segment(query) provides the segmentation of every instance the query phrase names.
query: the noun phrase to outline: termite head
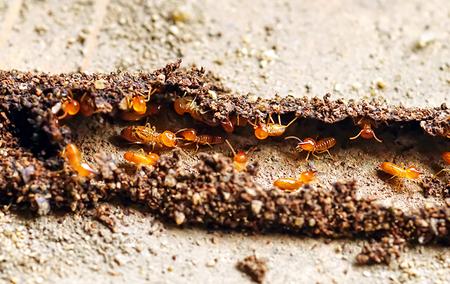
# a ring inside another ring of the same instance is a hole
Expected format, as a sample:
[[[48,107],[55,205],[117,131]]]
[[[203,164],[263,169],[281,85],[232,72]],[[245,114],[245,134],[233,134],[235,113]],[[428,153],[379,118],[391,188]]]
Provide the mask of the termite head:
[[[80,108],[80,105],[78,101],[71,98],[68,99],[63,101],[62,104],[62,108],[65,113],[66,111],[68,115],[75,115],[79,112]]]
[[[132,97],[131,103],[132,109],[138,114],[145,114],[147,110],[147,108],[146,99],[143,97],[139,95]]]
[[[415,179],[419,178],[422,173],[421,171],[414,167],[408,167],[406,170],[407,177],[410,179]]]
[[[183,129],[178,131],[177,134],[178,134],[185,140],[193,142],[197,139],[197,135],[196,130],[191,128],[186,128],[188,129]]]
[[[301,173],[299,179],[300,180],[305,184],[307,184],[311,182],[315,179],[316,173],[317,172],[313,170],[309,170]]]
[[[181,97],[183,98],[177,98],[174,102],[174,107],[175,111],[178,115],[182,115],[186,113],[186,112],[190,112],[194,105],[193,101],[187,98]]]
[[[165,146],[171,148],[176,147],[177,140],[176,135],[175,133],[167,130],[160,134],[161,143]]]
[[[248,154],[245,152],[241,150],[237,152],[234,156],[233,160],[238,163],[247,163],[249,158],[248,159]]]
[[[250,125],[254,128],[254,134],[257,139],[262,140],[267,139],[269,136],[269,131],[266,124],[260,122],[256,123],[257,122],[253,123],[249,121]]]
[[[304,140],[298,143],[297,148],[303,150],[311,152],[315,150],[316,145],[316,141],[314,139],[310,138],[305,138]]]
[[[381,143],[382,141],[376,135],[374,131],[369,123],[365,123],[364,125],[363,123],[363,127],[360,131],[356,136],[350,138],[350,140],[352,140],[356,139],[361,136],[364,139],[374,139],[379,142]]]
[[[260,140],[262,140],[267,139],[269,135],[267,127],[265,124],[259,124],[258,126],[254,127],[254,133],[256,138]]]
[[[360,136],[365,139],[373,139],[374,137],[374,131],[370,128],[363,128],[361,131]]]

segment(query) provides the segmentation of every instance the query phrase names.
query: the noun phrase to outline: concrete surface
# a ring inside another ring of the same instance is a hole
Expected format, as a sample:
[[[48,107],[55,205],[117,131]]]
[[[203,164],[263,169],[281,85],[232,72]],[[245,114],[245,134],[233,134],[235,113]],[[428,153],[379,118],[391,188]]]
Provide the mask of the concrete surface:
[[[449,103],[450,78],[450,5],[447,0],[433,1],[270,1],[216,1],[212,0],[178,1],[151,0],[147,1],[105,0],[94,1],[20,0],[1,0],[0,5],[0,68],[35,69],[49,72],[135,70],[153,70],[178,57],[183,58],[185,64],[194,63],[204,66],[222,76],[227,85],[242,93],[249,92],[268,97],[276,93],[313,96],[333,92],[334,97],[361,99],[367,97],[383,98],[389,103],[413,106],[437,106],[444,102]],[[353,259],[360,249],[363,241],[326,241],[278,235],[250,236],[244,234],[166,227],[142,209],[138,210],[114,206],[118,223],[117,232],[113,233],[90,217],[82,215],[47,216],[37,219],[8,212],[0,214],[0,281],[23,283],[78,283],[82,282],[113,283],[132,282],[170,283],[199,282],[236,283],[249,282],[248,278],[235,269],[236,262],[253,253],[268,259],[269,267],[266,283],[328,283],[369,282],[374,283],[399,282],[445,283],[450,281],[450,252],[444,248],[412,248],[390,266],[360,267],[353,266]],[[390,159],[407,164],[414,163],[431,174],[440,164],[429,157],[449,146],[441,141],[427,140],[417,141],[415,132],[396,140],[394,133],[380,133],[386,141],[382,145],[359,141],[351,145],[339,138],[339,149],[333,150],[334,162],[326,158],[314,161],[323,184],[339,179],[358,178],[362,194],[379,197],[382,203],[407,209],[423,206],[426,202],[441,203],[439,199],[424,199],[414,183],[387,183],[376,176],[374,169],[380,160]],[[306,165],[293,155],[292,150],[273,142],[260,144],[261,149],[252,156],[263,163],[257,180],[267,186],[276,177],[298,173]],[[86,154],[102,145],[118,153],[122,152],[92,133],[85,133],[81,125],[79,141]],[[252,143],[249,131],[240,131],[232,143]],[[337,128],[320,132],[344,138],[352,131]],[[290,134],[313,133],[316,129],[300,123]],[[117,133],[118,129],[112,126],[106,135]],[[399,145],[412,148],[405,152]],[[227,148],[214,149],[228,153]]]

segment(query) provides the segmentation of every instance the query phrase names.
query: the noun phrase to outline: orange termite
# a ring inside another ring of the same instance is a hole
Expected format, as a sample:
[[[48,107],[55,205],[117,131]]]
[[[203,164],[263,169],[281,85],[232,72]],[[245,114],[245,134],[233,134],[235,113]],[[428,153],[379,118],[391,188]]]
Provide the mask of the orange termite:
[[[411,166],[412,167],[404,168],[402,167],[390,162],[384,162],[379,166],[382,171],[391,175],[393,176],[391,178],[397,177],[399,178],[414,179],[418,179],[422,173],[416,168]]]
[[[268,120],[268,121],[264,123],[259,122],[258,124],[251,123],[249,120],[249,122],[253,127],[255,136],[257,139],[262,140],[267,139],[270,135],[270,137],[279,136],[283,135],[288,127],[297,120],[297,116],[286,125],[282,125],[281,122],[280,114],[278,114],[278,123],[275,123],[270,114]]]
[[[254,147],[250,148],[247,152],[240,150],[236,152],[231,144],[228,140],[225,140],[225,141],[231,150],[233,154],[233,164],[236,170],[239,171],[243,171],[247,169],[247,167],[249,159],[249,153],[255,150],[255,148]]]
[[[185,128],[187,129],[182,129],[178,131],[177,132],[178,135],[182,137],[183,140],[190,142],[189,144],[196,144],[198,150],[199,145],[207,145],[209,146],[214,145],[221,144],[224,142],[224,138],[220,136],[216,136],[208,135],[204,134],[198,135],[195,129],[189,128]]]
[[[161,133],[157,132],[156,129],[148,124],[144,126],[131,126],[124,128],[121,132],[121,137],[128,141],[133,143],[150,144],[154,147],[155,145],[164,146],[169,148],[173,148],[177,146],[177,139],[176,134],[170,131],[165,131]]]
[[[71,168],[77,172],[79,176],[86,177],[95,174],[95,172],[88,164],[80,162],[82,161],[81,154],[76,145],[72,144],[68,144],[61,154],[62,157],[64,157],[71,167]]]
[[[348,139],[352,140],[356,139],[360,136],[365,139],[374,139],[382,144],[382,140],[379,139],[372,128],[374,124],[373,120],[366,118],[360,118],[356,124],[362,128],[358,134],[355,136]]]
[[[447,165],[450,165],[450,152],[443,152],[442,157],[442,158]],[[450,169],[445,169],[445,168],[441,170],[435,175],[437,176],[443,172],[450,172]]]
[[[134,152],[128,151],[124,153],[124,159],[139,166],[144,165],[151,166],[155,165],[158,161],[159,159],[159,155],[150,152],[146,154],[142,149],[138,152]]]
[[[320,153],[318,154],[322,153],[327,152],[332,159],[331,153],[330,155],[329,149],[336,145],[336,139],[332,137],[327,137],[316,141],[312,138],[306,138],[303,140],[297,137],[293,136],[285,137],[285,141],[287,139],[295,139],[299,141],[299,142],[296,147],[296,149],[300,152],[304,150],[308,152],[306,159],[307,161],[308,159],[310,154],[311,154],[316,157],[315,152]]]
[[[61,108],[64,113],[60,116],[59,115],[58,119],[62,119],[68,116],[72,116],[77,114],[80,110],[80,103],[76,100],[73,97],[72,92],[69,91],[68,96],[62,99],[61,104]]]
[[[280,178],[276,180],[275,179],[274,185],[280,189],[287,191],[294,191],[298,189],[302,186],[310,183],[315,179],[316,171],[312,170],[309,170],[302,172],[298,178]]]

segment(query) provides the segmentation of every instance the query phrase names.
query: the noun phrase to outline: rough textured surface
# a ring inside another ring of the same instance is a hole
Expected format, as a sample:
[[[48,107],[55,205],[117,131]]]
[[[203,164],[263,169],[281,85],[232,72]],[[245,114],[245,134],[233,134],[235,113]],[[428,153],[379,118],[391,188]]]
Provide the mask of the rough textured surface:
[[[262,1],[257,6],[251,1],[227,1],[218,9],[215,1],[97,1],[75,1],[70,5],[63,1],[15,1],[0,1],[0,18],[13,25],[2,24],[0,64],[3,69],[18,68],[24,70],[36,69],[54,72],[74,71],[78,68],[91,71],[140,70],[152,71],[181,56],[185,63],[195,63],[219,74],[230,88],[241,93],[251,92],[260,96],[270,96],[275,93],[322,97],[327,92],[333,93],[332,100],[369,97],[395,104],[423,107],[437,107],[448,102],[448,53],[448,7],[445,1],[342,1],[334,3],[327,1],[304,2]],[[235,269],[236,261],[254,253],[267,258],[270,266],[266,279],[271,283],[322,281],[350,282],[425,281],[448,282],[448,250],[428,248],[406,248],[398,262],[391,262],[389,267],[354,267],[352,261],[364,245],[359,241],[340,241],[326,242],[280,235],[254,236],[216,232],[212,234],[190,229],[163,228],[148,215],[119,207],[111,211],[117,221],[116,234],[85,216],[51,216],[35,219],[8,213],[1,217],[2,260],[3,279],[32,282],[58,278],[73,284],[81,280],[102,282],[132,280],[140,282],[147,280],[172,282],[189,281],[210,282],[225,278],[230,282],[241,282],[246,279]],[[429,203],[442,205],[440,198],[423,199],[421,186],[407,182],[388,181],[374,170],[381,159],[417,165],[431,175],[443,166],[436,153],[448,149],[448,144],[432,139],[416,140],[424,134],[407,128],[392,132],[380,126],[383,145],[363,142],[346,143],[344,138],[358,131],[349,123],[340,124],[333,130],[303,122],[289,133],[300,135],[333,135],[340,137],[338,147],[332,151],[335,161],[323,158],[313,161],[320,173],[318,183],[327,186],[335,180],[358,178],[358,195],[376,197],[383,204],[404,209],[422,207]],[[285,145],[277,142],[261,143],[251,159],[261,162],[256,181],[266,187],[277,177],[295,175],[305,167]],[[74,139],[82,148],[87,159],[100,147],[114,153],[121,154],[110,140],[121,128],[77,120],[73,124],[82,126],[75,131]],[[253,145],[250,131],[238,130],[235,147]],[[100,29],[97,45],[88,53],[87,47],[92,45],[92,30]],[[100,2],[108,11],[104,20],[90,20],[99,15]],[[96,129],[103,137],[94,137],[85,129]],[[80,19],[87,20],[88,28],[79,27]],[[188,15],[188,20],[182,20],[178,15]],[[67,44],[74,52],[64,52]],[[61,16],[65,21],[53,21]],[[81,31],[72,37],[72,31]]]
[[[243,272],[251,277],[252,280],[258,283],[262,283],[264,279],[265,274],[267,271],[267,266],[266,261],[262,259],[258,259],[256,256],[252,255],[245,258],[237,263],[237,268]]]

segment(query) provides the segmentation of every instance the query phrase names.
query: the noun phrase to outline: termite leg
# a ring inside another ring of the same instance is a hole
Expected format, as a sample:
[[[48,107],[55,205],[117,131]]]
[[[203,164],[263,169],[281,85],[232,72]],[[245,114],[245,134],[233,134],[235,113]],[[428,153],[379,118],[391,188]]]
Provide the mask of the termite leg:
[[[195,101],[197,97],[196,95],[192,101],[191,101],[189,105],[189,109],[191,109],[192,108]]]
[[[286,126],[286,129],[288,127],[295,122],[298,118],[297,115],[292,121],[291,119],[291,123],[290,121]]]
[[[326,152],[327,152],[331,159],[334,160],[330,152],[328,151],[330,150],[325,150],[318,152],[320,154]]]
[[[153,90],[149,90],[147,97],[146,102],[149,102],[151,97],[156,91],[156,89],[151,89]]]
[[[255,119],[255,123],[254,123],[249,120],[248,123],[254,128],[256,128],[257,127],[256,122],[256,121]]]
[[[308,152],[307,156],[306,157],[305,161],[308,161],[309,157],[309,156],[311,152]]]
[[[273,119],[270,113],[268,119],[268,120],[266,124],[270,121],[272,124],[275,124]]]

